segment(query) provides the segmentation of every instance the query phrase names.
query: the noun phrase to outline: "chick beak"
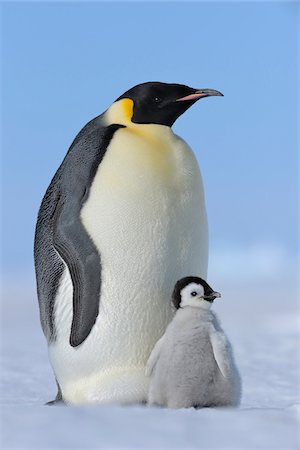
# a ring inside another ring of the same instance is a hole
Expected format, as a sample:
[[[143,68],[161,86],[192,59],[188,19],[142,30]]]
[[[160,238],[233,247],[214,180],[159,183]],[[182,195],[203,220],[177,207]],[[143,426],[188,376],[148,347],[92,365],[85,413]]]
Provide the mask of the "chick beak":
[[[222,96],[224,95],[220,92],[216,90],[210,89],[198,89],[200,90],[195,90],[195,92],[191,94],[180,98],[175,101],[195,101],[201,98],[204,98],[210,96]]]
[[[215,292],[212,292],[212,293],[208,295],[203,297],[206,301],[208,301],[212,303],[215,299],[216,298],[220,298],[221,296],[221,294],[217,292],[213,291]]]

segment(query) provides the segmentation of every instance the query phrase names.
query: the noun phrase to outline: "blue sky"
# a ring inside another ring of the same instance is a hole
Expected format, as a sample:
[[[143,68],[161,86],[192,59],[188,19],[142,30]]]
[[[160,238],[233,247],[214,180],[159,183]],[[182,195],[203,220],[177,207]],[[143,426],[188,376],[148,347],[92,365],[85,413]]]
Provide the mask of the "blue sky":
[[[204,177],[209,220],[212,255],[232,251],[238,264],[247,265],[247,259],[238,259],[250,249],[271,250],[268,260],[277,252],[292,260],[296,254],[297,144],[297,3],[215,3],[3,3],[2,62],[3,119],[2,123],[3,259],[5,274],[28,272],[33,264],[32,251],[35,220],[42,196],[75,135],[86,122],[103,111],[123,92],[135,84],[146,81],[178,82],[201,88],[208,87],[224,92],[224,98],[211,98],[200,101],[179,119],[173,128],[194,148]]]

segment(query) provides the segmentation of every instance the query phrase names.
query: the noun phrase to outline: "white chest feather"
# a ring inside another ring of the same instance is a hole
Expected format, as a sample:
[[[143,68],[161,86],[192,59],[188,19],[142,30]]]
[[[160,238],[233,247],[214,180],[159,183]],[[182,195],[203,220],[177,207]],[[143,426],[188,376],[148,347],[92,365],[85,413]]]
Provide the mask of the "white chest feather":
[[[119,130],[114,137],[93,181],[88,199],[81,212],[81,220],[104,258],[107,251],[111,254],[117,253],[121,272],[124,258],[139,266],[144,262],[149,264],[154,254],[161,254],[165,251],[175,250],[176,258],[181,257],[174,248],[180,246],[180,254],[183,250],[182,241],[188,242],[193,240],[193,245],[188,248],[196,247],[201,236],[201,229],[206,228],[206,221],[202,183],[197,163],[190,149],[166,127],[159,126],[163,129],[159,135],[141,136],[126,129]],[[131,259],[131,252],[142,259]]]
[[[75,349],[70,347],[68,343],[72,314],[72,287],[67,269],[62,280],[56,308],[56,317],[65,317],[59,323],[57,343],[49,350],[55,372],[61,383],[73,377],[79,379],[84,375],[100,376],[101,371],[106,373],[126,367],[138,367],[142,370],[156,341],[163,333],[172,316],[170,297],[175,282],[183,276],[192,275],[206,277],[207,263],[207,225],[201,174],[191,149],[167,127],[156,125],[139,125],[136,130],[120,129],[116,132],[99,167],[92,184],[88,198],[81,211],[81,220],[101,255],[102,283],[98,319],[89,336],[81,346]]]
[[[88,200],[82,209],[81,218],[84,225],[99,250],[103,269],[103,285],[101,303],[104,312],[113,312],[117,315],[128,315],[128,319],[137,313],[141,315],[148,308],[146,321],[152,316],[157,323],[156,328],[162,331],[170,312],[170,296],[174,284],[178,277],[192,273],[206,276],[206,259],[207,255],[206,242],[206,220],[202,184],[197,164],[191,150],[166,127],[151,125],[141,134],[125,129],[119,130],[114,137],[93,181]],[[158,316],[152,314],[156,306]]]

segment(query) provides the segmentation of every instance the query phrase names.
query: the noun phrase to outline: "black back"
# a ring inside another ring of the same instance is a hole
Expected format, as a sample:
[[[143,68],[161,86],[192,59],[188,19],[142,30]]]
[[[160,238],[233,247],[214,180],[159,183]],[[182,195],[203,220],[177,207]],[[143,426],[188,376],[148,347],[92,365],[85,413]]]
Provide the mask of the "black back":
[[[62,163],[51,182],[44,197],[39,211],[36,229],[34,250],[38,297],[40,309],[41,324],[48,341],[55,340],[54,312],[55,304],[55,298],[65,263],[69,269],[73,286],[73,318],[70,333],[70,344],[75,347],[82,343],[90,333],[98,315],[101,284],[101,257],[80,220],[80,212],[84,203],[88,197],[90,188],[98,167],[115,132],[121,125],[115,125],[105,126],[101,115],[89,122],[76,137]]]

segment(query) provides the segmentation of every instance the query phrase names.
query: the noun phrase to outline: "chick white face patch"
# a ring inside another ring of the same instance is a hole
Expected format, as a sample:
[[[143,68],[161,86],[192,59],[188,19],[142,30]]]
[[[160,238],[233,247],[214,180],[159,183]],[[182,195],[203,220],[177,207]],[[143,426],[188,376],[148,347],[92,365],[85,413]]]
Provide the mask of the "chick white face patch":
[[[186,302],[194,299],[198,299],[204,295],[204,287],[196,283],[191,283],[185,287],[181,290],[181,302]]]

